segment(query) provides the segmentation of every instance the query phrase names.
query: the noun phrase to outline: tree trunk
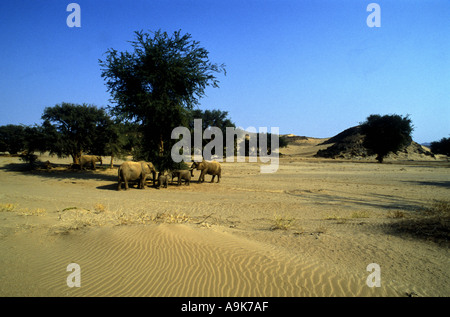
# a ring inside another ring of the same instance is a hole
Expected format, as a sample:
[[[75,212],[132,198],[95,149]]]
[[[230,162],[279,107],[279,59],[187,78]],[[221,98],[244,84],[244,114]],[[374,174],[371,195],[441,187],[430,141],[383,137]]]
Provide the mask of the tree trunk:
[[[114,155],[112,152],[111,155],[110,167],[112,170],[113,166]]]
[[[163,137],[164,136],[160,135],[160,142],[159,155],[162,157],[164,153],[164,144]]]
[[[73,162],[74,166],[75,164],[77,165],[81,164],[80,163],[81,154],[72,154]]]
[[[377,155],[376,159],[379,163],[383,163],[384,156],[382,155]]]

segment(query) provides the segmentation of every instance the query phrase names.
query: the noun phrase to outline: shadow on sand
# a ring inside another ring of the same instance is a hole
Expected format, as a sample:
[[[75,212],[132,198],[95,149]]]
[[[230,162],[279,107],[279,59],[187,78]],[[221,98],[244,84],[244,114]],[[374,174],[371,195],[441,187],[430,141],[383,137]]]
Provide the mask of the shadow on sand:
[[[113,175],[110,168],[105,166],[99,167],[95,170],[82,170],[73,168],[68,164],[52,164],[51,168],[47,168],[41,164],[32,167],[27,163],[10,163],[3,165],[0,169],[9,172],[20,173],[24,175],[30,175],[61,180],[64,179],[81,179],[88,180],[109,181],[117,183],[117,176],[115,172]],[[112,170],[117,171],[116,166]]]
[[[413,184],[421,185],[426,186],[434,186],[439,187],[450,188],[450,181],[403,181],[405,182]]]

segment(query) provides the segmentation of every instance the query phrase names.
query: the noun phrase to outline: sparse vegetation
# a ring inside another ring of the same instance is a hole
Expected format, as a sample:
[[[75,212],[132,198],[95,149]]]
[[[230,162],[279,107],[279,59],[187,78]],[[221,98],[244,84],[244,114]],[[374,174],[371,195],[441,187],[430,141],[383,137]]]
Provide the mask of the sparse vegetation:
[[[287,217],[279,215],[275,215],[274,219],[273,220],[273,224],[270,228],[270,230],[288,230],[292,226],[295,219],[290,217]]]
[[[365,211],[356,211],[352,213],[350,217],[355,219],[356,218],[369,218],[370,216],[369,212]]]
[[[16,210],[17,206],[16,204],[8,203],[4,203],[0,204],[0,212],[12,212]]]
[[[94,209],[97,213],[101,213],[106,211],[106,207],[102,204],[101,203],[97,203],[94,205]]]
[[[450,240],[450,200],[434,200],[426,206],[422,207],[414,213],[407,216],[402,216],[405,218],[398,222],[394,223],[392,227],[395,232],[404,233],[415,237],[438,242],[448,243]]]
[[[95,203],[93,210],[75,207],[69,207],[59,211],[59,217],[60,223],[53,228],[54,233],[62,234],[66,234],[72,231],[81,229],[85,227],[97,226],[99,227],[106,226],[139,225],[163,223],[168,223],[172,224],[179,223],[187,223],[192,221],[193,219],[184,213],[169,213],[169,212],[153,214],[144,210],[136,211],[125,211],[121,210],[117,211],[111,211],[106,208],[106,206],[100,203]]]
[[[370,213],[367,211],[354,211],[348,216],[341,216],[333,215],[327,216],[323,219],[326,220],[336,220],[337,222],[337,224],[343,224],[348,222],[348,220],[353,219],[368,218],[370,217]]]
[[[46,213],[45,209],[39,208],[34,209],[24,208],[20,208],[17,204],[7,203],[4,203],[0,204],[0,212],[14,212],[20,215],[27,216],[40,216],[45,214]]]
[[[404,218],[405,216],[405,215],[404,211],[400,210],[393,210],[388,213],[388,218],[399,219]]]

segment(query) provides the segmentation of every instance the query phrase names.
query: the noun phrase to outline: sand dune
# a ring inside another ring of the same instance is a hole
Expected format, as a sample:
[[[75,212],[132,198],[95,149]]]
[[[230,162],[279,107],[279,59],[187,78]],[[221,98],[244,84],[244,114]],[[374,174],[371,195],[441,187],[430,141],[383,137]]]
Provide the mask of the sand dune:
[[[22,248],[30,243],[22,243],[14,250],[21,261],[8,271],[7,275],[14,271],[16,275],[11,283],[3,284],[2,296],[128,296],[187,297],[207,296],[222,297],[237,296],[266,297],[331,296],[390,295],[364,286],[364,276],[343,275],[331,272],[317,261],[305,258],[294,258],[288,254],[279,252],[269,246],[242,238],[238,238],[228,233],[207,229],[195,229],[187,225],[173,224],[162,224],[151,226],[119,227],[113,230],[101,228],[81,233],[76,233],[46,242],[32,248]],[[66,268],[69,263],[78,263],[81,269],[81,287],[69,288],[65,280],[70,273],[66,272]],[[22,238],[31,240],[37,237],[32,234],[27,234]],[[27,284],[26,288],[18,287]]]

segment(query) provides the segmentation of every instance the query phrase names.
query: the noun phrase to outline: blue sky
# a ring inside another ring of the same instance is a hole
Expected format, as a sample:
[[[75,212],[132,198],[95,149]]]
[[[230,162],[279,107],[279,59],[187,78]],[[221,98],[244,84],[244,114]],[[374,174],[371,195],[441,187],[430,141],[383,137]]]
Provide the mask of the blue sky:
[[[391,0],[383,1],[347,0],[235,0],[225,1],[205,0],[147,1],[103,0],[6,0],[0,2],[0,125],[41,123],[43,108],[65,102],[93,104],[101,108],[111,104],[98,61],[108,49],[131,50],[129,43],[137,30],[152,31],[161,29],[170,33],[181,28],[182,33],[189,33],[209,51],[211,62],[226,64],[227,76],[219,75],[220,89],[207,89],[207,96],[201,100],[200,108],[227,110],[232,120],[240,127],[279,127],[281,134],[291,133],[313,137],[330,137],[364,120],[370,114],[409,114],[414,125],[413,139],[420,143],[439,140],[450,135],[450,0]],[[79,3],[81,10],[81,28],[68,28],[66,6],[72,2]],[[381,7],[381,27],[368,28],[366,6],[374,1]]]

